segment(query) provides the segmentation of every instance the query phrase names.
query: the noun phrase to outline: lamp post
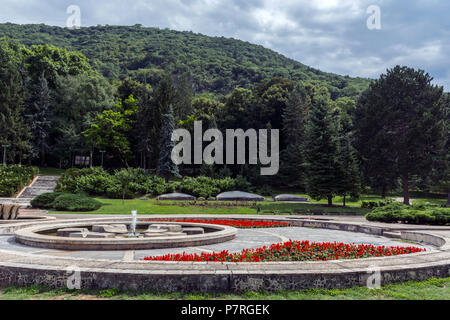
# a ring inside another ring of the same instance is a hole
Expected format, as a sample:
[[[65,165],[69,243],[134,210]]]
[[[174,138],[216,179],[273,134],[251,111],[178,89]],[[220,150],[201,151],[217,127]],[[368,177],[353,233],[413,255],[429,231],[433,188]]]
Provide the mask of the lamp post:
[[[6,149],[10,146],[6,144],[2,144],[3,149],[4,147],[3,158],[3,165],[6,166]]]
[[[101,153],[101,167],[103,167],[104,155],[104,153],[107,151],[103,150],[98,151]]]

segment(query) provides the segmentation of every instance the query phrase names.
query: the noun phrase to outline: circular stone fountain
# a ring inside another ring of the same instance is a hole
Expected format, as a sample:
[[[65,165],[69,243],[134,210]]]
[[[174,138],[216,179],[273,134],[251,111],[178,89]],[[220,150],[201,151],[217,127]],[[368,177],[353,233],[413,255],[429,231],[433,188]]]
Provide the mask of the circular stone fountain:
[[[229,219],[261,220],[275,222],[287,222],[293,226],[281,230],[251,229],[237,230],[227,226],[186,222],[160,222],[155,220],[173,218],[179,221],[184,219],[179,215],[173,217],[165,215],[148,217],[151,221],[141,219],[136,224],[136,238],[130,237],[132,224],[129,217],[107,217],[65,221],[18,223],[3,229],[4,236],[0,237],[0,286],[39,285],[54,287],[65,287],[71,279],[75,267],[81,272],[83,289],[108,289],[119,288],[123,290],[170,292],[225,292],[299,290],[314,288],[326,289],[365,286],[373,279],[374,269],[379,271],[381,285],[412,280],[419,281],[435,277],[448,277],[450,268],[450,227],[439,227],[378,224],[364,221],[331,220],[327,221],[286,217],[254,217],[230,215],[225,217]],[[247,248],[255,248],[289,239],[300,240],[308,237],[308,230],[312,241],[326,239],[341,242],[354,242],[360,240],[368,243],[393,240],[395,245],[399,241],[420,243],[429,246],[426,252],[404,255],[357,259],[344,259],[336,261],[228,262],[142,261],[143,257],[180,253],[180,249],[192,253],[226,250],[234,252]],[[150,229],[154,235],[161,229],[167,229],[167,233],[174,231],[162,226],[150,226],[154,224],[175,226],[177,235],[158,235],[153,237],[145,236]],[[225,216],[206,216],[196,215],[195,219],[220,220]],[[188,234],[187,228],[203,228],[203,234]],[[99,238],[102,233],[115,235]],[[80,232],[87,236],[71,235]],[[50,248],[44,250],[28,246]],[[176,248],[189,246],[185,250]],[[94,238],[88,237],[89,232]]]
[[[76,250],[131,250],[175,248],[214,244],[233,240],[237,234],[237,230],[232,227],[219,225],[192,223],[158,222],[153,221],[136,223],[136,226],[119,219],[113,219],[109,221],[104,221],[100,224],[96,223],[77,222],[35,226],[22,229],[15,232],[15,242],[30,246],[53,249]]]

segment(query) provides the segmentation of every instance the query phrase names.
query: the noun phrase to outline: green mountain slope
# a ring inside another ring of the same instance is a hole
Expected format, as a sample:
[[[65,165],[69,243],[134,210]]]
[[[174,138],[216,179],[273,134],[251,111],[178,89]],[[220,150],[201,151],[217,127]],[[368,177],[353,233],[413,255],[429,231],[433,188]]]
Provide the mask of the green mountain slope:
[[[304,80],[323,83],[328,87],[333,99],[344,96],[356,98],[369,84],[370,80],[361,78],[352,78],[324,72],[311,68],[266,48],[243,41],[221,37],[211,37],[189,32],[179,32],[166,29],[146,28],[139,26],[102,26],[82,28],[78,30],[42,25],[19,25],[7,23],[0,25],[0,37],[5,36],[16,39],[29,46],[33,45],[48,44],[71,50],[79,51],[86,55],[97,70],[111,80],[123,79],[129,77],[155,85],[165,72],[181,75],[185,74],[190,78],[195,92],[209,91],[219,94],[229,93],[235,86],[249,88],[263,81],[276,77],[283,77],[297,81]]]

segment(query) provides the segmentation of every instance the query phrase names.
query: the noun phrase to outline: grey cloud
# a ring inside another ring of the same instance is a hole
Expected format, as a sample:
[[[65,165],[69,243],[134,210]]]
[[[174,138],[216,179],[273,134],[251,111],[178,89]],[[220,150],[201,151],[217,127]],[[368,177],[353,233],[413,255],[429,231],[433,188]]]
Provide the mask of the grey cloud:
[[[348,75],[374,78],[396,64],[402,64],[424,69],[435,77],[437,84],[443,85],[450,91],[450,67],[447,62],[450,48],[450,19],[446,16],[450,10],[450,2],[445,0],[287,0],[277,2],[270,0],[142,0],[131,1],[119,0],[98,0],[94,2],[86,0],[2,0],[3,8],[0,12],[0,22],[43,23],[63,26],[67,17],[65,10],[69,4],[79,5],[82,10],[82,22],[84,26],[104,24],[132,25],[138,23],[148,26],[181,30],[188,30],[213,36],[232,37],[263,45],[301,62],[324,71]],[[366,26],[368,15],[365,10],[371,4],[380,5],[382,16],[382,30],[368,30]]]

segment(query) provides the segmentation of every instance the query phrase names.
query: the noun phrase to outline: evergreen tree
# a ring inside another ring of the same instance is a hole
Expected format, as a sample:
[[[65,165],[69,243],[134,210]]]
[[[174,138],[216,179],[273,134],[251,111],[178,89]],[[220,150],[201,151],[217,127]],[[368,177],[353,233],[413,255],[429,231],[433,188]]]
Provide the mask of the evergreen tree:
[[[402,180],[404,199],[404,204],[409,204],[409,186],[412,177],[425,175],[431,172],[436,158],[443,148],[445,115],[440,103],[444,88],[431,85],[433,78],[421,70],[417,71],[411,68],[397,66],[375,81],[361,98],[357,109],[355,122],[356,128],[357,146],[364,162],[368,164],[366,173],[373,178],[381,174],[387,183],[397,177]]]
[[[28,117],[33,137],[33,158],[39,158],[41,166],[46,166],[46,157],[49,147],[49,138],[51,126],[51,122],[50,117],[51,117],[50,106],[50,93],[47,81],[43,71],[34,88],[33,93],[28,110]]]
[[[428,181],[429,185],[432,189],[437,189],[437,191],[442,192],[447,194],[447,201],[446,206],[450,208],[450,152],[449,154],[450,146],[450,132],[449,128],[450,122],[450,93],[447,93],[443,96],[441,104],[445,114],[445,127],[444,132],[446,132],[445,139],[444,147],[441,153],[436,159],[433,170],[433,174],[429,175],[430,180]]]
[[[0,134],[0,143],[8,146],[7,158],[8,162],[16,162],[16,160],[20,163],[26,159],[31,150],[31,146],[30,142],[31,138],[30,129],[25,120],[24,114],[25,110],[25,90],[23,80],[25,75],[22,66],[23,58],[20,53],[22,49],[18,43],[9,41],[4,39],[0,41]]]
[[[165,177],[167,183],[170,177],[180,177],[179,173],[178,166],[172,161],[171,156],[172,151],[175,146],[175,142],[171,140],[172,134],[175,129],[175,121],[173,113],[173,108],[170,104],[167,114],[163,115],[163,126],[161,131],[160,150],[159,164],[157,172],[159,176]]]
[[[152,125],[150,136],[152,141],[154,142],[152,148],[152,159],[155,160],[158,155],[160,155],[161,151],[159,142],[161,137],[161,132],[163,125],[163,119],[162,115],[166,115],[169,110],[170,105],[172,105],[172,109],[177,100],[177,94],[176,89],[170,76],[166,75],[160,82],[157,87],[153,95],[152,104],[153,106],[152,111],[153,127]],[[153,161],[152,164],[156,165],[158,164]]]
[[[154,123],[153,110],[153,106],[151,102],[151,97],[152,89],[148,84],[143,93],[139,97],[139,110],[136,114],[136,121],[134,127],[133,125],[132,133],[135,138],[135,146],[136,150],[140,156],[139,162],[139,166],[144,169],[146,169],[148,165],[148,159],[152,153],[153,147],[151,136]]]
[[[303,155],[302,144],[305,137],[305,124],[307,119],[307,115],[311,102],[311,98],[308,94],[306,89],[302,84],[298,84],[291,93],[282,117],[283,117],[283,127],[282,132],[284,136],[286,148],[282,151],[281,158],[282,159],[281,164],[280,175],[285,183],[295,186],[304,186],[304,169],[303,164],[304,160]]]
[[[306,180],[307,192],[313,199],[319,200],[324,198],[328,199],[328,204],[332,206],[332,198],[338,193],[339,179],[339,154],[337,129],[332,117],[329,101],[324,95],[313,103],[310,111],[306,128],[306,134],[304,148],[305,163],[307,176]]]
[[[343,206],[347,205],[346,204],[346,196],[349,195],[353,198],[358,198],[360,194],[361,190],[361,184],[360,173],[356,156],[356,152],[351,144],[349,134],[342,134],[339,139],[340,140],[339,149],[339,155],[338,159],[339,165],[339,175],[338,194],[343,196]]]

